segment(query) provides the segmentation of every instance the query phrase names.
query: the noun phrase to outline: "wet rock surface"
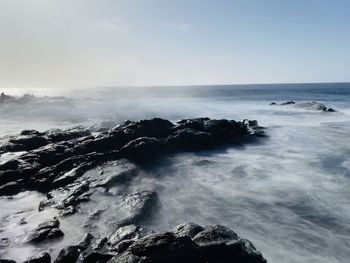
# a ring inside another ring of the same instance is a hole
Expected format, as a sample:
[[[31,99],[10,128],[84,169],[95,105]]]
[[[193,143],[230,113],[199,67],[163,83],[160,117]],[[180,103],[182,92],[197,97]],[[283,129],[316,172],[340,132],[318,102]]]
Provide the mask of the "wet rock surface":
[[[168,232],[156,233],[149,231],[145,231],[141,227],[134,225],[125,226],[118,229],[108,240],[108,245],[104,251],[99,251],[94,249],[89,241],[88,246],[75,245],[69,246],[61,250],[54,263],[85,263],[106,262],[113,263],[136,262],[147,262],[151,263],[164,262],[174,262],[223,263],[227,262],[254,263],[265,263],[266,261],[260,252],[254,247],[252,243],[245,239],[241,239],[236,233],[228,228],[219,225],[207,226],[200,226],[193,223],[185,223],[175,227],[174,232]],[[27,260],[26,263],[51,263],[51,258],[48,253],[44,252]],[[8,261],[0,260],[0,262],[12,262]],[[91,241],[91,235],[87,238]]]
[[[137,223],[148,217],[150,215],[160,206],[160,202],[157,193],[153,191],[146,190],[139,192],[124,196],[120,205],[120,206],[126,216],[117,222],[116,221],[116,225],[120,226]]]
[[[142,167],[166,154],[190,151],[208,150],[233,144],[239,145],[251,142],[265,135],[264,129],[255,121],[212,120],[208,118],[182,120],[176,123],[161,119],[153,119],[136,122],[128,121],[95,135],[91,135],[90,131],[82,127],[73,129],[42,132],[27,129],[17,136],[3,138],[0,143],[0,153],[24,151],[14,158],[0,164],[0,195],[13,195],[23,191],[32,190],[43,193],[46,197],[36,206],[38,213],[44,213],[48,209],[58,209],[58,216],[68,216],[75,213],[83,215],[82,226],[85,232],[92,231],[94,236],[88,233],[80,243],[69,244],[56,252],[54,262],[222,262],[228,262],[226,258],[231,258],[230,262],[265,262],[261,255],[249,241],[242,240],[232,231],[224,227],[218,226],[203,227],[192,223],[187,223],[177,226],[172,232],[155,233],[140,226],[144,222],[152,220],[162,209],[161,201],[154,189],[127,189],[128,183],[136,177],[144,174]],[[33,245],[38,247],[42,244],[55,246],[55,240],[64,236],[57,218],[52,219],[26,231],[23,243]],[[50,254],[44,253],[32,258],[27,262],[51,262]],[[18,219],[19,224],[31,226],[30,217]],[[94,223],[107,226],[101,233],[95,227]],[[81,212],[87,202],[94,204],[88,206],[90,210]],[[2,240],[2,246],[7,246],[7,240]]]
[[[51,261],[51,256],[46,252],[44,252],[36,256],[30,258],[24,262],[22,263],[50,263]]]
[[[119,254],[111,260],[109,262],[190,262],[253,262],[266,262],[261,253],[255,249],[253,245],[248,241],[240,238],[231,230],[222,226],[216,226],[202,227],[192,223],[190,224],[184,224],[175,228],[180,231],[184,229],[191,230],[187,233],[194,235],[194,232],[200,231],[193,237],[186,235],[186,231],[182,231],[182,234],[171,232],[152,234],[146,236],[138,239],[123,252]]]
[[[156,118],[137,122],[127,121],[95,136],[91,135],[90,131],[82,127],[65,130],[55,130],[44,132],[29,130],[23,131],[20,135],[7,137],[0,140],[0,153],[9,152],[26,151],[15,159],[8,160],[0,165],[0,195],[12,195],[25,190],[34,190],[46,193],[52,190],[68,186],[78,179],[87,171],[106,162],[126,158],[133,161],[142,163],[151,161],[162,154],[188,151],[207,150],[226,145],[246,143],[264,135],[263,128],[253,121],[238,122],[233,120],[212,120],[208,118],[190,119],[182,120],[176,123]]]
[[[59,229],[59,221],[56,217],[52,220],[44,223],[39,224],[37,228],[36,228],[31,232],[30,232],[26,238],[25,242],[28,243],[38,243],[44,241],[48,239],[52,239],[60,237],[61,237],[65,234]]]

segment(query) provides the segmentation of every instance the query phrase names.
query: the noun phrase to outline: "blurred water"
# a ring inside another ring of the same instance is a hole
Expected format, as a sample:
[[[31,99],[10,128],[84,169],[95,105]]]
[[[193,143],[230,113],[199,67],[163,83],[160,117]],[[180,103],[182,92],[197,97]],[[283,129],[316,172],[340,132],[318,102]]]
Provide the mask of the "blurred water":
[[[150,117],[162,117],[174,120],[182,118],[202,117],[238,119],[257,119],[260,125],[267,127],[268,139],[259,143],[237,148],[231,147],[217,151],[172,156],[149,168],[140,176],[136,176],[128,185],[127,192],[143,189],[154,189],[158,192],[162,205],[161,214],[146,225],[156,229],[168,229],[187,220],[202,224],[224,224],[235,230],[242,236],[251,240],[270,262],[333,262],[347,262],[350,254],[350,84],[297,84],[290,85],[215,86],[193,87],[121,88],[49,90],[31,90],[36,96],[66,96],[66,100],[43,99],[24,105],[8,105],[0,108],[0,126],[1,134],[15,133],[24,128],[44,129],[95,123],[104,120],[120,121],[126,119],[140,119]],[[291,106],[269,106],[272,101],[280,102],[289,100],[302,101],[319,101],[339,111],[335,113],[327,113],[302,109]],[[1,207],[6,207],[6,211],[19,210],[28,206],[29,199],[38,197],[33,193],[11,201],[0,199]],[[62,219],[63,227],[76,234],[67,236],[68,240],[81,238],[82,233],[77,225],[70,223],[82,220],[77,214],[77,219]],[[7,90],[6,93],[24,94],[24,90]],[[33,210],[31,214],[34,219],[39,213]],[[10,223],[4,225],[8,232]],[[0,212],[0,216],[5,217],[4,212]],[[15,248],[10,255],[16,254]],[[55,212],[49,211],[51,217]]]

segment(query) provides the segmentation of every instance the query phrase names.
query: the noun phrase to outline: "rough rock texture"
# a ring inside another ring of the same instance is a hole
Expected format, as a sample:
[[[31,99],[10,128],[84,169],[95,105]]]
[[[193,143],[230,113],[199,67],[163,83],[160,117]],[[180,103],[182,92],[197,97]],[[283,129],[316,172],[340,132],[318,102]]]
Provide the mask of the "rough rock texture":
[[[175,232],[168,232],[148,235],[144,237],[140,238],[133,242],[122,252],[109,261],[109,263],[140,262],[151,262],[155,263],[160,262],[193,262],[203,263],[207,262],[218,263],[230,262],[251,263],[262,263],[266,261],[262,255],[248,240],[242,239],[234,232],[226,227],[217,225],[213,226],[203,227],[196,225],[192,223],[183,224],[175,228]]]
[[[159,199],[157,193],[153,191],[147,190],[135,193],[124,196],[121,205],[120,204],[121,210],[127,215],[116,223],[116,225],[121,226],[138,223],[142,220],[146,218],[154,212],[159,206]]]
[[[32,257],[24,262],[22,263],[51,263],[51,256],[46,252],[44,252],[36,256]]]
[[[25,190],[34,190],[46,193],[61,187],[69,187],[88,170],[109,161],[125,158],[137,162],[144,162],[149,161],[162,154],[183,151],[193,151],[210,149],[231,144],[240,144],[249,142],[264,135],[263,127],[258,126],[256,121],[247,121],[239,122],[232,120],[212,120],[208,118],[188,119],[173,123],[163,119],[156,118],[137,122],[127,121],[96,136],[92,136],[89,131],[81,127],[67,130],[55,130],[44,132],[40,132],[33,130],[27,130],[16,136],[5,137],[0,140],[0,154],[6,152],[27,151],[16,158],[0,164],[0,195],[12,195]],[[77,194],[72,189],[71,198],[67,197],[72,203],[77,198]],[[88,196],[82,196],[85,201]]]
[[[52,220],[41,224],[31,232],[30,232],[26,238],[26,242],[29,243],[36,243],[41,242],[48,239],[51,239],[63,236],[64,234],[59,228],[59,221],[56,217]]]
[[[65,247],[53,262],[58,263],[94,263],[98,262],[119,263],[162,263],[166,262],[175,263],[181,262],[190,263],[230,263],[234,262],[245,263],[266,263],[265,259],[260,252],[256,250],[252,243],[245,239],[241,239],[235,232],[223,226],[217,225],[203,227],[192,223],[185,223],[175,227],[174,232],[153,233],[155,232],[146,231],[138,226],[134,225],[123,226],[116,230],[115,233],[108,238],[107,247],[102,251],[98,251],[94,249],[91,242],[93,238],[89,233],[80,244]],[[51,263],[51,256],[45,252],[26,261],[26,263]],[[10,260],[0,260],[0,263],[14,262]]]

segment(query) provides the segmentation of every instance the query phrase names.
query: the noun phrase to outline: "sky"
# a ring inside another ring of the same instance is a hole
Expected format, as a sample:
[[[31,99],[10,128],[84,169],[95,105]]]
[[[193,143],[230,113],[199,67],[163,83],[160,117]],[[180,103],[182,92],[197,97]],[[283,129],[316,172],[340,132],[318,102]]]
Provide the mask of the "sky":
[[[350,1],[346,0],[175,0],[0,0],[0,87],[37,87],[63,86],[67,87],[177,85],[239,84],[244,83],[336,82],[350,82]]]

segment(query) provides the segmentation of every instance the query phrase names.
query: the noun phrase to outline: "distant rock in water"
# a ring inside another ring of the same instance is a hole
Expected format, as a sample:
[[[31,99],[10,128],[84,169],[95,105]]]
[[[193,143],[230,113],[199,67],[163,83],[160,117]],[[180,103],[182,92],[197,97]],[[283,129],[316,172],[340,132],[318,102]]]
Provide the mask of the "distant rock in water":
[[[208,150],[232,144],[245,144],[265,135],[264,128],[259,126],[256,121],[212,120],[208,118],[186,119],[175,123],[158,118],[143,120],[137,122],[127,121],[95,136],[91,134],[89,130],[83,127],[65,130],[54,130],[43,132],[32,130],[22,131],[20,135],[3,137],[0,141],[0,153],[27,151],[18,157],[5,162],[0,165],[0,195],[12,195],[25,190],[34,190],[46,193],[52,190],[68,186],[78,179],[87,171],[106,162],[124,158],[141,163],[148,162],[161,155],[178,152],[189,151]],[[65,193],[67,197],[66,206],[74,203],[78,197],[85,201],[88,197],[82,194],[89,188],[87,184],[84,189],[75,189],[71,185],[69,192]]]
[[[297,103],[294,101],[289,101],[285,102],[278,104],[275,102],[271,102],[270,105],[281,105],[279,106],[293,105],[294,107],[301,108],[308,110],[322,111],[325,112],[335,112],[337,111],[332,108],[328,107],[325,104],[316,102],[316,101],[309,102],[305,102]]]
[[[3,92],[0,94],[0,102],[2,102],[14,100],[16,99],[14,96],[8,95]]]

